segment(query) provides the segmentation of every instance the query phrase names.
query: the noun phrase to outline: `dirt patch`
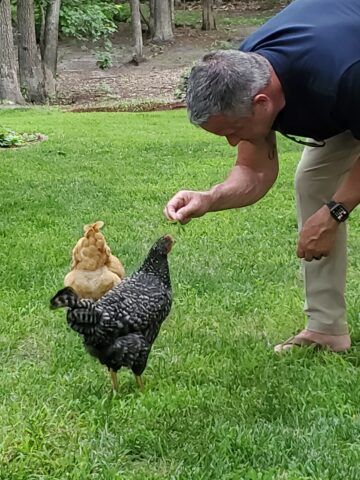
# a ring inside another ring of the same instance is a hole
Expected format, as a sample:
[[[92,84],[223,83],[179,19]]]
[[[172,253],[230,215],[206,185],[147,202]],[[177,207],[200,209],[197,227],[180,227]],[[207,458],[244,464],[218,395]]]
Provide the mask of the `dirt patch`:
[[[145,40],[144,45],[144,54],[147,60],[137,66],[129,63],[132,57],[132,41],[130,24],[121,24],[118,31],[112,38],[113,48],[113,64],[111,68],[103,71],[97,68],[94,44],[68,40],[60,42],[59,52],[57,96],[56,104],[74,106],[74,111],[81,106],[88,109],[101,102],[108,101],[116,103],[127,101],[141,100],[146,104],[150,102],[162,109],[171,107],[176,100],[175,93],[182,73],[204,54],[210,50],[222,48],[224,44],[237,48],[243,39],[257,28],[253,26],[223,26],[216,31],[204,32],[198,27],[177,26],[173,43],[166,45],[157,45]],[[230,6],[227,15],[234,16],[258,15],[269,16],[275,13],[274,10],[263,10],[264,2],[254,1]],[[120,111],[113,107],[103,107],[111,111]],[[133,107],[128,107],[127,111],[141,111]],[[155,108],[148,105],[149,110]],[[195,3],[193,9],[198,7]]]
[[[183,28],[176,31],[175,40],[172,44],[159,46],[149,42],[144,45],[144,53],[147,60],[137,66],[129,63],[132,57],[130,29],[126,24],[113,40],[113,65],[110,69],[103,71],[97,68],[93,45],[80,45],[71,41],[61,44],[58,71],[57,102],[64,105],[97,102],[107,99],[118,100],[131,100],[138,99],[170,102],[175,100],[175,91],[183,71],[210,49],[215,49],[220,40],[227,41],[230,37],[223,32],[206,33],[193,29]]]

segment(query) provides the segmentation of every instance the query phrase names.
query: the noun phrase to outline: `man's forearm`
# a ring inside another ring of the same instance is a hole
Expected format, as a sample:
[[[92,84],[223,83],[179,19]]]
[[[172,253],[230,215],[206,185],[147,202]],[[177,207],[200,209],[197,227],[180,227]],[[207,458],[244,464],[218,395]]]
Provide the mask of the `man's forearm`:
[[[334,200],[338,202],[343,203],[346,208],[351,212],[360,202],[360,157],[359,157],[349,172],[345,179],[337,190],[333,197]]]
[[[255,172],[244,166],[235,166],[231,171],[228,177],[223,183],[215,185],[209,192],[211,202],[210,211],[217,211],[226,209],[243,207],[255,203],[266,194],[271,187],[273,183],[272,179],[266,179],[264,174]]]
[[[274,183],[277,177],[278,171],[278,163],[275,132],[270,132],[268,136],[259,144],[254,144],[247,142],[241,142],[238,146],[238,158],[236,164],[229,174],[227,179],[223,183],[216,185],[208,192],[210,197],[210,207],[209,211],[216,211],[226,209],[243,207],[255,203],[264,196]]]

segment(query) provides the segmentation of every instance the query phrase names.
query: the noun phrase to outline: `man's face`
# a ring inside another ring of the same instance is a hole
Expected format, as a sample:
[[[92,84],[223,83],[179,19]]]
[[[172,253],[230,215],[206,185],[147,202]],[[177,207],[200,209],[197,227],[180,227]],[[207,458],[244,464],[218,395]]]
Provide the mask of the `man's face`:
[[[254,107],[252,116],[242,117],[234,117],[222,114],[217,114],[210,116],[207,122],[201,125],[202,128],[211,133],[222,136],[225,136],[228,142],[231,146],[235,146],[241,141],[247,141],[255,143],[264,139],[270,132],[273,120],[270,109],[261,104],[259,104]]]

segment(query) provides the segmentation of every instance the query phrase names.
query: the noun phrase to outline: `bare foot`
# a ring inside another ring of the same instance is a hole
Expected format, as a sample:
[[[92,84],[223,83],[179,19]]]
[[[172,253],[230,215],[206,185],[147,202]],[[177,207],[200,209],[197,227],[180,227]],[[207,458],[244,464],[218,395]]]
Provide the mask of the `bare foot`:
[[[310,346],[315,346],[326,347],[334,352],[343,352],[349,349],[351,345],[350,335],[329,335],[316,332],[305,329],[295,336],[290,338],[284,342],[275,346],[274,351],[278,353],[282,351],[286,351],[291,349],[295,347]]]

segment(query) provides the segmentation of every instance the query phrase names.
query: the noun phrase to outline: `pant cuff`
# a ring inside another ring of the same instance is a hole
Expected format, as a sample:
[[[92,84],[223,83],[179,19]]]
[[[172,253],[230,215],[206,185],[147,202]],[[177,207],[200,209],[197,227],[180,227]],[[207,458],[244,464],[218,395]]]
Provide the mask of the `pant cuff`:
[[[309,319],[307,327],[306,326],[307,330],[322,334],[338,336],[343,335],[349,335],[349,331],[348,326],[346,322],[340,322],[342,323],[337,322],[336,325],[329,324],[325,324],[320,322]]]

